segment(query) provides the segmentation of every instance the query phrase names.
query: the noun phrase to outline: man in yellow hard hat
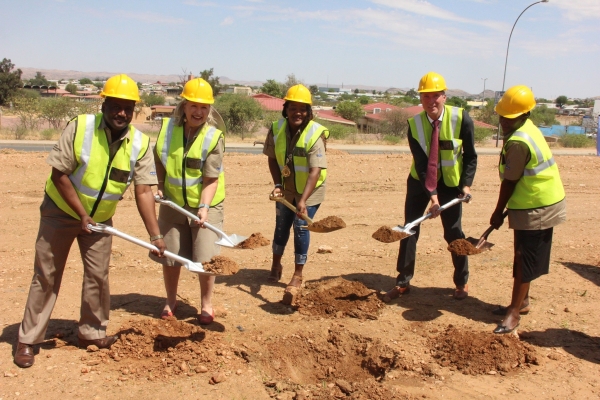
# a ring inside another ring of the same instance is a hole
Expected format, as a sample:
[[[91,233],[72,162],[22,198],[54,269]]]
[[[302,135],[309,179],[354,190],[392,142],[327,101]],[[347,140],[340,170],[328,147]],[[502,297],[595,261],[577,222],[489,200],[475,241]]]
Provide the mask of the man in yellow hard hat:
[[[53,168],[46,182],[44,199],[40,208],[41,220],[35,248],[34,271],[19,335],[14,361],[20,368],[30,367],[34,362],[34,345],[43,341],[57,297],[70,248],[74,240],[78,242],[83,264],[83,282],[78,334],[80,348],[94,345],[100,348],[109,348],[116,340],[117,336],[106,336],[110,307],[108,272],[111,251],[112,235],[93,233],[87,226],[99,223],[110,225],[118,203],[131,183],[135,184],[135,196],[138,209],[153,244],[160,250],[155,253],[162,254],[165,248],[156,219],[153,193],[150,186],[157,183],[152,153],[149,148],[149,138],[131,125],[135,104],[139,99],[137,83],[122,73],[107,80],[101,94],[105,99],[102,105],[102,113],[94,115],[80,115],[70,121],[46,160]]]
[[[405,202],[405,219],[407,223],[422,217],[428,205],[433,218],[441,215],[444,232],[444,238],[448,243],[465,237],[461,227],[462,203],[447,209],[441,214],[439,210],[440,205],[459,197],[469,195],[475,174],[477,163],[477,156],[474,145],[474,124],[465,109],[445,105],[447,87],[444,79],[439,73],[429,72],[421,78],[418,89],[424,111],[408,120],[409,126],[407,137],[413,158],[411,170],[407,180],[407,192]],[[397,264],[398,274],[395,287],[386,293],[383,299],[387,302],[409,292],[409,284],[414,275],[416,256],[416,247],[421,227],[412,228],[416,233],[401,241]],[[453,281],[455,285],[454,298],[458,300],[466,298],[468,294],[468,257],[452,254],[454,269]]]
[[[268,165],[274,184],[271,196],[284,196],[288,202],[296,206],[298,213],[313,218],[325,196],[327,169],[325,142],[329,135],[329,129],[313,121],[311,92],[303,85],[299,84],[290,87],[286,94],[282,112],[283,118],[274,122],[267,136],[263,152],[268,158]],[[281,260],[293,226],[294,238],[295,270],[283,296],[283,303],[290,304],[297,289],[301,286],[303,279],[303,269],[307,261],[307,255],[310,242],[310,231],[301,228],[308,224],[280,202],[276,202],[276,223],[272,248],[273,256],[270,276],[267,278],[271,282],[277,282],[281,279],[283,270]]]
[[[549,272],[553,227],[566,220],[566,206],[565,193],[557,165],[542,133],[530,120],[530,112],[536,104],[533,92],[526,86],[520,85],[508,89],[494,109],[498,113],[504,141],[499,164],[499,171],[501,182],[500,191],[496,207],[490,219],[490,224],[497,229],[503,224],[504,208],[508,208],[509,228],[514,229],[513,285],[511,303],[508,307],[500,306],[492,312],[505,317],[493,332],[499,334],[510,333],[518,327],[521,314],[527,314],[531,307],[529,299],[530,282],[540,276]]]

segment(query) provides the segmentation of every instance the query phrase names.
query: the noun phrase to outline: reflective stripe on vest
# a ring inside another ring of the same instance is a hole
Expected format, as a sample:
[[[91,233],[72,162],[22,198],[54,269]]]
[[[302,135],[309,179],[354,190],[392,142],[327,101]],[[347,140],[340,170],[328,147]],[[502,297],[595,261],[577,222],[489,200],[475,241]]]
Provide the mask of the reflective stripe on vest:
[[[523,175],[517,182],[507,205],[508,209],[531,209],[549,206],[557,203],[564,199],[565,193],[557,166],[545,139],[540,130],[528,119],[523,126],[509,137],[503,147],[500,159],[499,168],[500,180],[504,179],[506,148],[511,141],[518,141],[524,143],[529,149],[531,157],[524,169]]]
[[[199,206],[203,188],[202,169],[210,153],[214,150],[222,136],[222,132],[211,125],[205,124],[190,147],[187,153],[184,154],[183,127],[174,125],[173,119],[168,118],[163,121],[163,126],[157,139],[157,151],[162,164],[166,171],[167,177],[165,184],[165,192],[166,196],[180,206],[188,205],[194,208]],[[220,165],[217,190],[211,203],[211,207],[220,203],[225,199],[224,165]],[[185,166],[189,160],[200,160],[199,165],[193,168]]]
[[[322,135],[328,137],[329,131],[323,126],[311,120],[300,135],[293,149],[300,149],[304,152],[304,156],[299,156],[300,152],[293,150],[293,153],[292,162],[294,170],[295,184],[295,192],[302,194],[306,185],[308,179],[309,167],[307,161],[307,155],[310,150]],[[285,166],[287,150],[287,120],[281,119],[272,123],[272,128],[274,137],[276,158],[281,172]],[[321,169],[319,178],[315,187],[316,188],[322,185],[326,179],[327,173],[326,169]],[[285,180],[282,176],[282,181],[285,187]]]
[[[74,149],[78,166],[69,177],[86,212],[98,222],[106,221],[114,215],[117,203],[132,182],[136,163],[149,147],[149,138],[130,125],[129,130],[130,138],[123,140],[110,165],[97,165],[101,162],[109,163],[109,147],[105,131],[97,129],[103,117],[101,113],[97,115],[81,115],[77,117],[77,129],[75,134]],[[54,185],[50,177],[47,181],[46,191],[59,208],[75,218],[79,219],[78,215],[68,206]],[[125,183],[109,179],[113,167],[128,173]],[[104,149],[104,154],[98,153],[100,149]]]

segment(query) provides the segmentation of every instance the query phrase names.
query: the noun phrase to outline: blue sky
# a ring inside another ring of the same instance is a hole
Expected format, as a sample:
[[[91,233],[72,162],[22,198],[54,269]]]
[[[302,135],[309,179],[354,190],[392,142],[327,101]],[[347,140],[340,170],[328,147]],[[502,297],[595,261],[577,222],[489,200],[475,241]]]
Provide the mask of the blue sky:
[[[354,84],[406,88],[416,87],[421,76],[431,69],[444,75],[449,87],[477,94],[483,90],[483,78],[487,78],[486,89],[501,90],[507,41],[512,25],[519,14],[533,0],[331,0],[311,1],[239,0],[101,1],[79,0],[0,0],[0,58],[10,58],[17,67],[87,71],[127,72],[180,75],[183,68],[195,73],[212,67],[217,75],[246,81],[283,80],[291,73],[307,84],[321,83],[342,84],[349,88]],[[562,94],[572,97],[600,96],[600,0],[552,0],[532,6],[521,16],[511,39],[505,88],[518,84],[530,86],[538,97],[554,98]]]

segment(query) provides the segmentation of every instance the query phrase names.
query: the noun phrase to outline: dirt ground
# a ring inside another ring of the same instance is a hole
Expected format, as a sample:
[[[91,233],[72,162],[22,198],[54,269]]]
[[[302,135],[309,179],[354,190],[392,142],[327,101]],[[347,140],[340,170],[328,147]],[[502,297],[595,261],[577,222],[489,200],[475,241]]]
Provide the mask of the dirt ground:
[[[290,243],[283,259],[283,278],[278,284],[267,283],[271,258],[270,244],[249,249],[223,249],[221,254],[240,268],[236,274],[217,277],[214,299],[216,318],[210,326],[198,326],[199,287],[196,275],[183,271],[179,287],[179,306],[173,319],[159,319],[165,297],[161,268],[147,257],[147,251],[115,237],[110,270],[112,301],[109,334],[120,334],[120,339],[109,351],[75,347],[81,288],[82,264],[76,247],[72,249],[45,342],[39,348],[34,366],[23,371],[13,364],[12,355],[32,273],[34,249],[44,182],[50,171],[43,153],[24,153],[0,150],[1,174],[0,220],[3,244],[0,265],[0,400],[35,397],[50,399],[190,398],[225,399],[436,399],[543,398],[600,398],[600,255],[599,180],[600,158],[587,156],[556,156],[568,197],[568,222],[555,229],[550,274],[532,282],[532,311],[521,319],[518,336],[499,337],[490,333],[501,319],[490,312],[498,305],[510,302],[513,235],[506,225],[489,235],[493,250],[470,257],[469,297],[463,301],[453,301],[452,265],[439,220],[424,221],[419,242],[416,272],[410,293],[385,305],[379,297],[394,285],[398,242],[386,244],[371,238],[379,227],[403,224],[403,207],[410,155],[349,155],[337,150],[328,155],[327,195],[314,220],[337,215],[348,227],[331,233],[312,233],[309,260],[304,273],[304,288],[290,307],[279,302],[293,272],[293,247]],[[268,198],[272,184],[264,156],[226,153],[227,192],[224,231],[245,236],[258,232],[271,241],[274,228],[274,205]],[[497,157],[483,155],[472,190],[474,202],[464,206],[463,226],[467,236],[479,237],[486,228],[498,194]],[[141,239],[147,237],[130,192],[119,206],[113,225]],[[332,251],[316,252],[320,245]]]

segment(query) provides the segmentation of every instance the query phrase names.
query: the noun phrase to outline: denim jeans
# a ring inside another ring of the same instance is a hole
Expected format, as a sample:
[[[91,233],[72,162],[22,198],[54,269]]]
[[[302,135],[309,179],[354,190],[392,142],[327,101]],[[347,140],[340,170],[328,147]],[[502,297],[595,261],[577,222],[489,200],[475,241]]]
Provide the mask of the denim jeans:
[[[272,248],[275,255],[283,255],[287,243],[290,235],[290,229],[293,224],[294,238],[294,242],[295,264],[302,265],[306,264],[308,251],[310,240],[310,231],[300,228],[302,226],[307,226],[307,222],[297,217],[295,213],[284,205],[280,203],[276,203],[276,224]],[[320,204],[313,206],[307,206],[307,214],[312,219],[316,213]]]

